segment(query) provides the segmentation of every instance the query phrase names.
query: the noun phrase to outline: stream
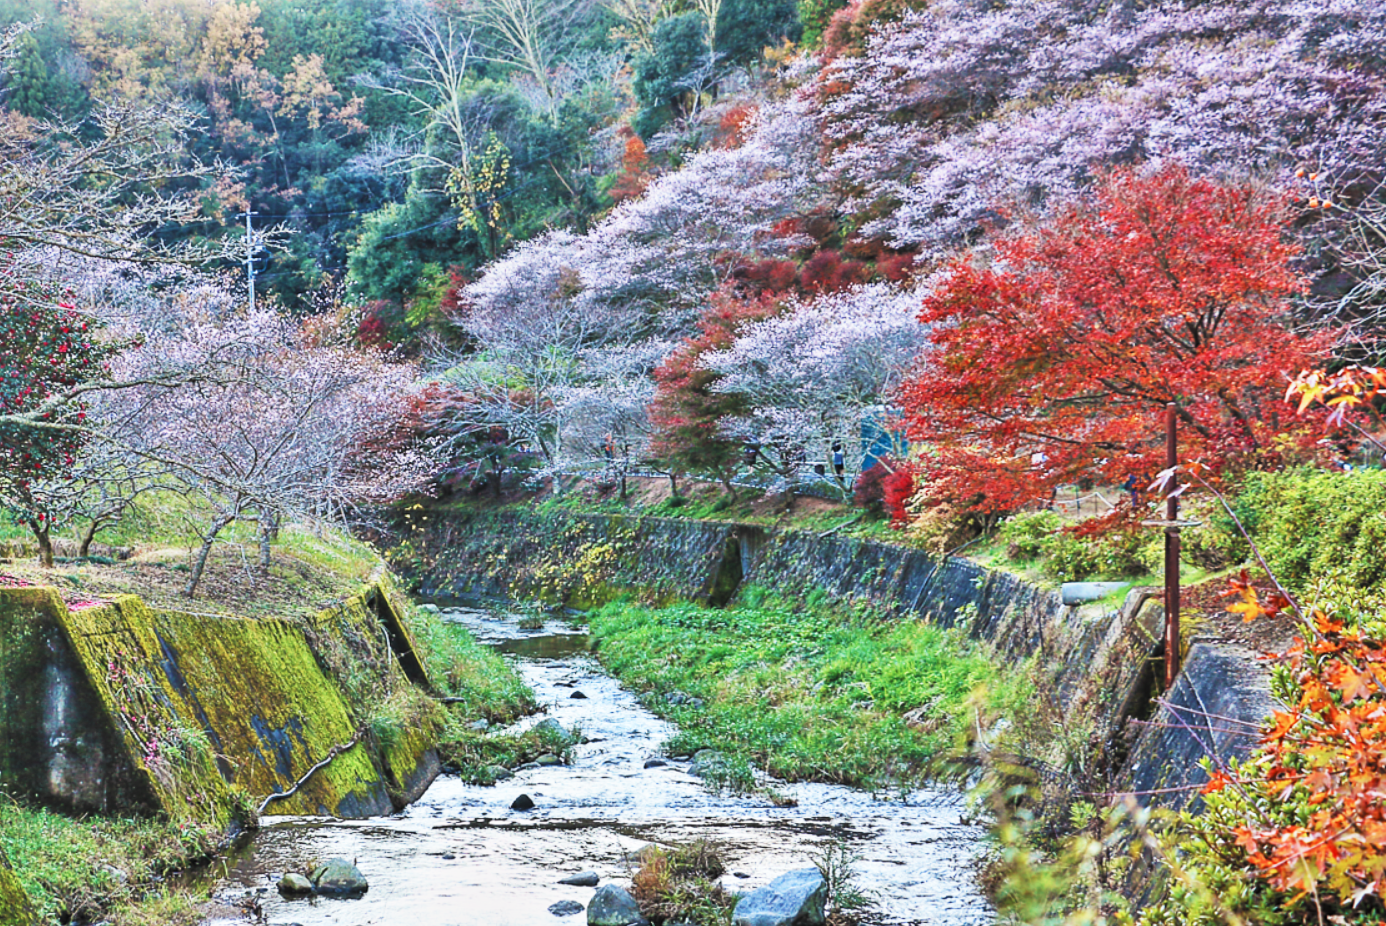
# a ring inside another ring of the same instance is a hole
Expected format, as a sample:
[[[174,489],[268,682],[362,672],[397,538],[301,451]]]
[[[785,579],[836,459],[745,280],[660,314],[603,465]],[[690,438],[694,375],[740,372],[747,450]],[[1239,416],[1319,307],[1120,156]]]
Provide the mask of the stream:
[[[687,772],[687,760],[645,768],[674,730],[606,674],[589,654],[584,630],[558,618],[536,631],[520,630],[517,615],[448,606],[441,616],[465,625],[479,640],[509,654],[547,712],[522,722],[521,727],[550,717],[580,730],[588,742],[574,747],[572,765],[526,769],[492,787],[470,785],[444,773],[419,801],[397,815],[358,820],[311,817],[267,817],[252,842],[219,871],[214,896],[226,903],[257,896],[268,924],[446,926],[584,926],[584,915],[557,917],[547,909],[557,901],[589,902],[593,888],[558,885],[559,878],[594,870],[603,880],[629,883],[638,850],[646,844],[713,840],[726,847],[723,885],[734,892],[753,889],[792,869],[808,867],[835,841],[844,841],[857,857],[855,884],[877,898],[867,924],[991,924],[994,915],[975,881],[985,828],[967,821],[966,801],[954,789],[923,790],[885,801],[840,785],[775,783],[776,790],[797,800],[797,807],[777,807],[763,797],[714,793]],[[280,875],[310,859],[353,859],[371,884],[362,899],[283,899],[274,888]],[[533,811],[513,811],[510,803],[523,792],[535,801]],[[207,921],[223,924],[256,922],[244,918]]]

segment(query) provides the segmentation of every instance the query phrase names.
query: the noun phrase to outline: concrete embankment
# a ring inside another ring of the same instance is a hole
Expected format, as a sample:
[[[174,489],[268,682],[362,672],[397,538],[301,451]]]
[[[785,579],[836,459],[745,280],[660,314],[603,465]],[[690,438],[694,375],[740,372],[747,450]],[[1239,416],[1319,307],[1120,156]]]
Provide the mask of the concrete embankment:
[[[0,789],[70,812],[157,812],[234,832],[269,795],[297,790],[268,807],[270,812],[358,817],[391,812],[420,795],[440,769],[433,747],[434,709],[421,690],[429,686],[400,613],[398,594],[383,577],[303,622],[238,619],[149,606],[134,596],[117,596],[108,602],[69,607],[54,588],[0,588]],[[309,770],[330,757],[331,761],[303,781]]]
[[[735,523],[588,514],[547,514],[524,508],[478,509],[460,507],[435,511],[428,526],[412,539],[420,561],[420,586],[428,595],[477,594],[540,599],[584,608],[629,590],[655,601],[683,599],[721,606],[749,582],[799,598],[816,590],[836,599],[865,599],[900,615],[955,627],[988,644],[998,660],[1029,666],[1041,705],[1066,732],[1084,740],[1082,760],[1113,789],[1136,793],[1144,802],[1177,807],[1196,799],[1197,788],[1206,778],[1198,759],[1244,755],[1255,742],[1250,734],[1271,707],[1266,674],[1255,653],[1234,646],[1193,641],[1178,685],[1155,699],[1164,609],[1156,589],[1132,589],[1121,603],[1064,604],[1059,589],[1042,587],[962,558],[943,558],[901,545]],[[1045,743],[1032,745],[1043,761]]]

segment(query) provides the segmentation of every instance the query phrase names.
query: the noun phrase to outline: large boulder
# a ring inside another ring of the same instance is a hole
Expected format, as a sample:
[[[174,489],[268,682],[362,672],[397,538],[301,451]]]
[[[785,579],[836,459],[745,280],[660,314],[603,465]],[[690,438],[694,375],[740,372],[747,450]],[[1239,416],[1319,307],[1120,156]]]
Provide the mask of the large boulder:
[[[824,926],[828,887],[822,875],[815,867],[786,873],[765,886],[743,896],[737,904],[733,916],[734,926]]]
[[[310,879],[318,894],[329,896],[352,896],[365,893],[369,887],[366,879],[355,865],[341,858],[334,858],[319,866],[313,872]]]
[[[649,926],[649,921],[643,917],[635,900],[625,889],[613,884],[607,884],[597,890],[587,908],[587,926]]]

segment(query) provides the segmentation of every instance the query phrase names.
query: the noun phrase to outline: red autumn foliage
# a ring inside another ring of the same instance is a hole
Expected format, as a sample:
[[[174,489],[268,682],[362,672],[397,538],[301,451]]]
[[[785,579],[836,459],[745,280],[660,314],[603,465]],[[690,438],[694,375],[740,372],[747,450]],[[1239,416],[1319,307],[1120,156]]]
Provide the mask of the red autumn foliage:
[[[914,475],[905,464],[895,460],[886,460],[875,464],[861,473],[854,484],[854,502],[868,512],[889,514],[892,526],[898,529],[905,526],[909,518],[906,506],[916,490]]]
[[[876,269],[880,276],[891,282],[904,282],[913,276],[916,268],[915,255],[911,253],[892,253],[882,253],[877,260]]]
[[[926,300],[919,318],[932,327],[933,359],[901,392],[911,439],[935,448],[928,460],[931,480],[957,499],[978,499],[973,510],[1009,510],[1083,477],[1111,485],[1162,470],[1165,403],[1177,403],[1182,454],[1245,467],[1273,462],[1272,443],[1308,446],[1323,432],[1322,415],[1290,424],[1278,419],[1283,370],[1305,367],[1333,341],[1333,332],[1301,333],[1288,327],[1289,301],[1305,284],[1288,266],[1297,249],[1284,241],[1284,208],[1247,185],[1223,185],[1169,166],[1148,176],[1133,170],[1115,171],[1098,182],[1093,202],[1073,203],[1044,226],[1022,228],[999,238],[986,266],[967,256],[955,260],[940,287]]]
[[[470,306],[464,292],[466,286],[472,282],[463,267],[452,265],[448,269],[449,282],[439,303],[439,311],[445,318],[458,323],[463,322],[469,313]]]
[[[866,265],[859,261],[843,261],[837,251],[821,250],[808,260],[800,270],[800,286],[805,293],[824,293],[840,291],[865,280],[867,275]]]
[[[734,278],[750,289],[760,293],[783,293],[789,291],[795,287],[799,269],[794,262],[785,260],[767,259],[740,265],[733,274]]]
[[[844,255],[854,260],[869,261],[876,261],[885,250],[884,244],[878,239],[872,239],[852,238],[843,245],[842,251]]]
[[[394,346],[390,336],[390,325],[386,318],[396,310],[388,303],[381,300],[369,304],[357,327],[356,340],[362,347],[387,350]]]
[[[610,190],[612,200],[619,202],[640,197],[653,178],[646,146],[642,139],[630,127],[623,127],[621,133],[626,139],[622,162],[622,173]]]
[[[1204,793],[1232,786],[1276,809],[1304,808],[1287,813],[1255,815],[1228,834],[1243,851],[1251,870],[1277,890],[1310,895],[1330,912],[1352,908],[1360,914],[1383,909],[1381,886],[1386,877],[1386,724],[1386,644],[1323,613],[1315,612],[1289,649],[1278,657],[1295,683],[1296,695],[1284,710],[1274,711],[1266,726],[1257,764],[1214,773]],[[1277,593],[1264,601],[1244,571],[1231,590],[1238,600],[1228,609],[1248,620],[1277,618],[1292,606],[1288,599]]]
[[[854,484],[854,501],[857,506],[873,513],[878,514],[884,511],[885,497],[882,482],[893,470],[883,463],[878,462],[860,473]]]
[[[757,106],[742,103],[732,107],[722,115],[714,141],[714,147],[726,149],[737,148],[746,142],[746,132],[757,112]]]
[[[1386,434],[1378,433],[1386,423],[1386,410],[1382,407],[1386,396],[1386,368],[1353,365],[1337,371],[1303,370],[1290,384],[1286,394],[1286,401],[1298,399],[1297,415],[1327,410],[1326,426],[1338,432],[1334,441],[1342,453],[1348,454],[1355,439],[1360,439],[1365,449],[1375,448],[1375,456],[1386,459]]]
[[[840,56],[861,56],[865,51],[867,40],[874,27],[886,22],[899,21],[908,10],[924,8],[925,0],[853,0],[848,6],[834,13],[824,34],[823,60],[829,61]]]
[[[728,292],[714,294],[699,323],[698,335],[688,339],[653,372],[657,391],[648,411],[657,431],[652,447],[653,454],[674,472],[699,472],[712,474],[728,485],[741,457],[741,443],[722,436],[718,429],[723,418],[743,411],[744,398],[735,394],[718,392],[713,388],[720,375],[699,365],[703,354],[729,347],[740,329],[748,323],[777,314],[782,306],[769,295],[746,300]]]
[[[885,477],[882,481],[883,496],[886,509],[890,515],[892,527],[898,529],[905,527],[909,519],[908,511],[906,506],[915,493],[916,485],[914,474],[907,468],[900,468]]]

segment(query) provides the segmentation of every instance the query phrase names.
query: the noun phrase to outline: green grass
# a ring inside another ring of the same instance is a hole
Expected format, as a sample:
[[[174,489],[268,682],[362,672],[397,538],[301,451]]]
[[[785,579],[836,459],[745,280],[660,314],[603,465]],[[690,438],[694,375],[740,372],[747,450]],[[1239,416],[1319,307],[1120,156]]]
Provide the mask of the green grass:
[[[438,618],[413,607],[405,617],[427,672],[441,694],[451,699],[462,699],[448,705],[447,715],[437,747],[444,764],[461,777],[474,783],[491,784],[497,780],[495,768],[513,768],[549,752],[564,758],[576,737],[547,725],[518,734],[478,732],[469,725],[483,719],[494,725],[509,724],[539,709],[533,693],[508,661],[487,647],[479,644],[465,627]]]
[[[0,836],[15,871],[36,906],[43,922],[65,922],[77,918],[109,922],[114,926],[177,926],[199,922],[196,904],[202,899],[155,882],[154,877],[181,870],[210,856],[215,844],[211,831],[149,819],[92,818],[74,819],[42,810],[22,806],[0,797]]]
[[[668,749],[674,753],[713,747],[749,765],[790,780],[823,780],[876,788],[896,787],[944,772],[966,742],[975,704],[995,705],[999,691],[1014,694],[1025,687],[1006,680],[978,646],[959,634],[916,621],[883,619],[867,609],[795,603],[748,588],[739,605],[723,610],[681,604],[656,610],[618,601],[590,615],[601,659],[622,681],[652,694],[650,705],[682,728]],[[663,696],[676,690],[705,700],[705,708],[669,704]],[[907,724],[904,715],[918,710],[916,724]]]
[[[523,681],[510,663],[491,649],[478,643],[464,626],[443,620],[411,606],[404,616],[426,670],[435,687],[446,697],[463,699],[450,705],[450,714],[468,721],[485,719],[494,724],[509,723],[536,710],[537,704],[532,691]]]
[[[547,754],[555,755],[567,762],[571,759],[571,749],[580,738],[576,732],[562,729],[550,724],[540,724],[521,733],[490,733],[471,730],[459,721],[448,724],[438,746],[439,755],[447,768],[469,783],[492,784],[498,780],[497,769],[514,769]]]

